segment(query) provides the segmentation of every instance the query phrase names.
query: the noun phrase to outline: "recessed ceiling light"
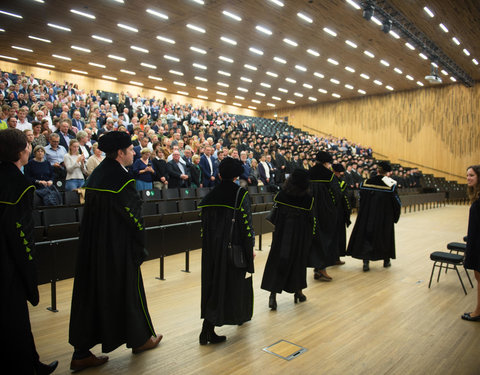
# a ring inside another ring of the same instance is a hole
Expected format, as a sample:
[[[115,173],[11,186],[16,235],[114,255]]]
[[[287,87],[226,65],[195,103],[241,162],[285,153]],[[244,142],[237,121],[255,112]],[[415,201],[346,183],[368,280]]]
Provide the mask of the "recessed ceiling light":
[[[58,25],[56,24],[51,23],[47,23],[48,26],[54,28],[65,31],[71,32],[71,29],[67,27]]]
[[[71,71],[76,73],[88,75],[88,72],[74,69],[71,69]]]
[[[294,95],[298,97],[303,97],[303,94],[298,92],[295,92]]]
[[[116,25],[120,28],[130,31],[134,32],[138,32],[138,29],[134,27],[120,23],[119,23]]]
[[[193,46],[191,46],[190,49],[191,50],[198,53],[202,54],[206,54],[207,52],[206,50]]]
[[[361,89],[360,89],[358,90],[357,90],[360,94],[365,95],[366,93],[367,92]]]
[[[71,12],[78,15],[91,19],[95,19],[97,18],[93,15],[89,13],[84,12],[73,9],[71,9],[70,12]]]
[[[470,52],[466,49],[463,49],[463,52],[466,56],[470,56]]]
[[[312,98],[311,96],[307,98],[312,101],[317,101],[317,98],[313,97]]]
[[[345,88],[350,89],[348,90],[353,90],[354,88],[355,87],[349,84],[345,84]]]
[[[369,79],[371,78],[367,75],[368,74],[362,73],[359,75],[363,78],[368,80]]]
[[[183,95],[187,96],[190,94],[188,92],[184,91],[177,91],[177,93]]]
[[[263,82],[261,82],[260,85],[267,88],[271,88],[271,85],[267,83]]]
[[[282,1],[278,0],[268,0],[273,3],[274,3],[274,4],[279,6],[282,7],[284,6],[284,3]]]
[[[186,27],[192,30],[202,33],[206,33],[206,30],[203,28],[196,25],[191,24],[187,24]]]
[[[415,48],[411,43],[407,42],[406,41],[405,46],[411,50],[415,50]]]
[[[309,17],[309,16],[301,12],[299,12],[298,11],[297,16],[300,18],[309,23],[313,23],[313,19]]]
[[[317,72],[314,72],[313,75],[319,78],[324,78],[325,76],[321,73]]]
[[[324,27],[323,30],[325,32],[332,36],[336,37],[337,35],[338,34],[334,31],[326,27]]]
[[[218,69],[218,74],[219,74],[230,77],[231,75],[231,73],[225,71],[219,70]]]
[[[248,106],[249,110],[250,109],[256,110],[258,108],[254,106]],[[270,0],[272,1],[274,0]]]
[[[435,67],[436,68],[438,68],[439,67],[437,63],[433,62],[431,62],[431,65]]]
[[[248,92],[248,89],[242,87],[238,87],[237,90],[244,92]]]
[[[389,34],[395,38],[396,39],[400,39],[400,35],[394,31],[392,29],[391,31],[390,29]]]
[[[232,104],[236,106],[240,106],[241,108],[241,104],[239,103],[233,102]]]
[[[303,66],[299,65],[295,65],[295,68],[298,70],[305,72],[307,71],[307,68]]]
[[[373,80],[374,84],[379,85],[380,86],[384,84],[382,82],[378,80],[374,80],[374,82]]]
[[[228,57],[220,55],[219,58],[221,60],[226,62],[233,63],[234,61],[234,60]]]
[[[345,69],[346,70],[350,72],[355,73],[355,69],[349,66],[346,66]]]
[[[235,95],[235,97],[236,99],[245,100],[245,97],[237,95]]]
[[[174,81],[173,84],[185,87],[186,85],[187,84],[182,82],[176,81]]]
[[[276,96],[272,96],[272,99],[279,101],[281,101],[281,98]]]
[[[252,81],[252,79],[242,76],[239,78],[243,81],[251,83]]]
[[[92,62],[87,63],[92,66],[98,67],[101,68],[106,68],[106,66],[105,65]]]
[[[108,55],[109,58],[121,61],[126,61],[126,58],[120,56],[114,55],[110,55],[112,54]]]
[[[252,99],[252,102],[259,104],[261,103],[261,101],[256,99]]]
[[[325,94],[329,93],[328,92],[328,91],[322,88],[320,88],[319,87],[318,92]]]
[[[320,53],[315,50],[311,49],[307,49],[307,52],[312,55],[317,57],[320,56]]]
[[[406,78],[409,80],[414,80],[414,78],[412,76],[408,75],[406,75]]]
[[[53,57],[64,60],[69,61],[71,61],[71,59],[72,58],[68,57],[62,55],[52,54]]]
[[[221,36],[220,39],[226,43],[233,45],[237,45],[237,42],[234,40],[230,38],[223,36]]]
[[[358,47],[357,44],[349,40],[346,40],[345,43],[351,47],[353,48],[357,48]]]
[[[226,16],[237,21],[242,21],[242,18],[239,16],[235,14],[228,11],[223,10],[225,11],[221,12]]]
[[[332,96],[338,98],[339,98],[341,97],[342,96],[336,93],[332,93]]]
[[[109,43],[113,43],[113,39],[112,41],[111,39],[96,35],[92,35],[92,39],[93,37],[94,39]]]
[[[331,78],[330,81],[331,82],[338,85],[339,83],[340,85],[340,81],[334,78]]]
[[[196,89],[202,91],[206,91],[204,92],[208,91],[208,89],[204,87],[197,86]]]
[[[263,51],[259,49],[254,47],[250,47],[249,50],[254,53],[258,55],[263,55],[264,53]]]
[[[153,76],[149,75],[148,78],[154,80],[158,81],[162,81],[163,79],[160,77]]]
[[[472,58],[472,62],[476,65],[479,65],[479,63],[475,58],[473,60]]]
[[[159,40],[166,42],[170,44],[175,44],[175,41],[172,39],[162,36],[158,35],[160,36],[155,37]]]
[[[283,88],[278,88],[278,91],[285,92],[283,93],[288,93],[288,90]]]
[[[55,66],[53,65],[40,62],[35,63],[40,66],[52,68],[55,68]]]
[[[426,13],[432,18],[434,17],[434,13],[426,6],[423,8]]]
[[[120,72],[131,75],[135,75],[137,74],[133,71],[122,69],[120,69]]]
[[[224,87],[229,87],[229,84],[222,82],[217,82],[217,85]]]
[[[420,81],[415,82],[418,83],[416,84],[423,87],[425,85]]]
[[[447,27],[442,23],[440,23],[439,26],[445,33],[448,33],[449,31]]]
[[[290,104],[295,104],[295,101],[289,100],[285,101]]]
[[[302,86],[309,89],[311,89],[314,87],[310,84],[306,83],[305,82]]]
[[[154,86],[155,89],[163,91],[167,91],[167,88],[158,86]]]
[[[267,106],[274,107],[275,107],[275,104],[271,103],[267,103]]]
[[[264,97],[266,96],[266,94],[262,92],[255,92],[256,95]]]
[[[252,70],[256,71],[257,69],[258,68],[254,66],[249,64],[244,64],[244,67],[250,70]]]
[[[33,52],[33,50],[32,49],[16,46],[10,46],[14,49],[15,49],[27,52]]]
[[[195,76],[194,79],[205,82],[209,81],[208,80],[207,78],[199,76]]]
[[[272,59],[283,64],[286,64],[287,62],[286,60],[280,57],[276,56]]]
[[[208,100],[208,97],[203,95],[197,95],[197,97],[205,100]]]
[[[146,9],[146,12],[157,17],[167,20],[169,19],[168,15],[162,13],[151,9]]]
[[[273,77],[277,78],[278,76],[278,74],[270,71],[267,71],[266,74]]]
[[[32,39],[43,42],[47,43],[51,43],[51,40],[46,39],[42,38],[29,35],[28,37],[31,39]]]
[[[267,35],[272,35],[272,31],[267,28],[264,27],[260,25],[257,25],[256,27],[256,31],[257,30]]]
[[[403,73],[402,70],[396,67],[395,66],[394,70],[396,73],[401,74]]]
[[[447,76],[449,74],[446,70],[442,69],[441,72],[442,74]]]
[[[144,53],[149,53],[149,50],[144,48],[132,45],[133,46],[130,46],[131,49]]]
[[[106,75],[102,75],[102,79],[103,78],[111,80],[115,80],[116,81],[117,79],[118,78]]]
[[[338,65],[339,64],[338,61],[335,60],[331,58],[328,58],[327,61],[332,64],[334,65]]]
[[[391,91],[395,90],[394,89],[392,86],[388,85],[387,84],[386,88]]]
[[[374,16],[372,16],[371,18],[371,22],[372,21],[378,25],[381,26],[383,25],[381,21],[377,18]]]
[[[387,67],[390,66],[389,62],[386,62],[388,61],[382,59],[381,61],[380,59],[380,63],[385,66]]]
[[[153,69],[157,69],[157,66],[155,65],[142,62],[141,63],[140,65],[145,67]]]
[[[371,58],[374,58],[375,56],[374,54],[367,50],[366,51],[365,49],[364,54]]]
[[[91,50],[86,48],[81,47],[73,45],[72,44],[71,48],[77,50],[88,53],[91,53]]]
[[[191,0],[194,2],[201,5],[204,5],[204,0]]]
[[[192,66],[198,68],[198,69],[207,70],[207,66],[197,63],[193,63]]]
[[[453,37],[452,40],[456,45],[460,45],[460,41],[455,37]]]
[[[143,83],[136,81],[129,81],[129,83],[134,85],[143,86]]]
[[[227,96],[227,93],[220,91],[216,91],[216,92],[218,95]]]
[[[23,19],[24,18],[20,15],[14,13],[8,12],[1,10],[0,9],[0,14],[2,14],[17,18]]]
[[[452,75],[450,78],[451,81],[456,82],[457,81]]]
[[[180,76],[183,76],[184,74],[184,73],[179,71],[173,70],[169,70],[169,73]]]
[[[284,79],[286,80],[284,81],[288,81],[287,82],[295,84],[296,82],[296,80],[292,78],[288,77]]]
[[[422,59],[427,60],[428,58],[425,54],[421,53],[419,53],[419,55]]]
[[[284,38],[283,41],[287,44],[295,47],[298,46],[298,43],[288,38]]]
[[[359,10],[362,8],[354,1],[352,0],[346,0],[346,2],[356,9]]]
[[[168,60],[174,61],[176,62],[180,62],[180,59],[176,57],[168,55],[164,55],[163,57]]]

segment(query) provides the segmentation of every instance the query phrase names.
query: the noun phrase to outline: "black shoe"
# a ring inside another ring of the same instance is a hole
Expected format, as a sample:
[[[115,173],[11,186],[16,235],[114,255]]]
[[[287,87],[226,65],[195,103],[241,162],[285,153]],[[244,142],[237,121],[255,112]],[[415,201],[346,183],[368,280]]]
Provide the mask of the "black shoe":
[[[480,322],[480,315],[478,316],[473,317],[472,318],[471,313],[465,313],[460,317],[464,320],[478,322]]]
[[[391,267],[391,263],[389,259],[388,260],[384,260],[383,268],[384,267],[386,268]]]
[[[277,308],[276,295],[275,293],[271,293],[269,299],[269,308],[273,311],[275,311]]]
[[[54,361],[49,364],[48,365],[43,363],[39,362],[36,369],[36,373],[40,375],[46,375],[50,374],[54,372],[58,365],[58,361]]]
[[[369,261],[364,261],[363,266],[363,270],[364,272],[368,272],[370,270],[369,265]]]
[[[209,332],[205,331],[202,331],[199,337],[199,341],[200,345],[206,345],[210,343],[214,344],[219,343],[226,341],[226,336],[219,336],[213,331]]]
[[[307,298],[303,293],[299,293],[297,291],[294,295],[294,303],[297,303],[297,301],[301,302],[305,302],[307,299]]]

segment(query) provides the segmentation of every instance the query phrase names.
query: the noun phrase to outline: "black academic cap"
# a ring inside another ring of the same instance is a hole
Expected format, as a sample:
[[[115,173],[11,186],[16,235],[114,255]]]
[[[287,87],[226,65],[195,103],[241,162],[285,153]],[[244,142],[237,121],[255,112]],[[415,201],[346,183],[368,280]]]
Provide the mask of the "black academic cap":
[[[296,169],[292,172],[291,179],[291,183],[296,186],[300,187],[301,189],[306,190],[309,186],[310,180],[309,175],[307,171],[302,169]]]
[[[229,157],[223,159],[219,166],[219,172],[222,178],[225,179],[232,179],[241,175],[244,171],[242,162],[240,160]]]
[[[392,168],[389,162],[387,161],[382,161],[378,162],[378,167],[382,169],[385,172],[391,172],[392,170]]]
[[[106,153],[113,152],[117,150],[128,148],[132,143],[130,136],[126,132],[112,131],[101,136],[98,141],[100,150]]]
[[[323,163],[326,162],[331,163],[333,160],[331,154],[325,151],[319,151],[316,155],[316,160]]]
[[[336,172],[344,172],[345,170],[345,169],[342,164],[334,163],[336,164],[332,164],[332,169]]]

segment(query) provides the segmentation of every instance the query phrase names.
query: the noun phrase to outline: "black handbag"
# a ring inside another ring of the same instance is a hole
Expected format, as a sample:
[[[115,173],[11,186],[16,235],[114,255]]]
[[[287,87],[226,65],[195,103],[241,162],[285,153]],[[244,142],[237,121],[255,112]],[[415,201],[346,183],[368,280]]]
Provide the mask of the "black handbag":
[[[247,268],[247,261],[244,249],[242,245],[237,245],[232,243],[233,241],[233,235],[234,225],[236,220],[235,218],[236,214],[236,210],[239,194],[241,187],[237,191],[233,213],[228,245],[227,247],[229,260],[231,265],[237,268]]]

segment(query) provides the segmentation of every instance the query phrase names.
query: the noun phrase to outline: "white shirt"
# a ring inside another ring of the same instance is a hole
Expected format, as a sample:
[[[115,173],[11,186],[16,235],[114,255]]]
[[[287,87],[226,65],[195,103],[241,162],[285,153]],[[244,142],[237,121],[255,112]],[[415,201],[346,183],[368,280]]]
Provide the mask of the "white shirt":
[[[32,125],[28,121],[26,117],[24,120],[24,122],[20,122],[20,120],[17,121],[17,124],[16,129],[18,129],[22,131],[27,130],[32,130]]]

